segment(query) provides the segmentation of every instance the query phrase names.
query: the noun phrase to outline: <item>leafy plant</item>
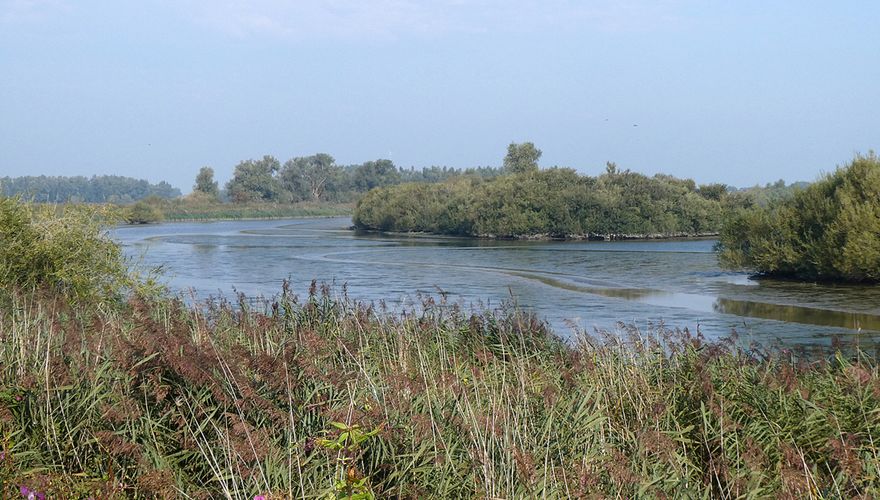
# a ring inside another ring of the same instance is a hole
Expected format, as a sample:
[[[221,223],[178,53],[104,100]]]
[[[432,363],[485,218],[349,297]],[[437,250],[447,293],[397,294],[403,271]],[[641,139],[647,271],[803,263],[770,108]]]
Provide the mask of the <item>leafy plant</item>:
[[[375,497],[369,487],[369,478],[360,473],[357,468],[355,462],[362,445],[375,436],[380,432],[380,427],[367,432],[362,430],[360,425],[356,424],[351,425],[340,422],[331,422],[330,425],[337,429],[339,435],[329,438],[322,438],[318,440],[319,445],[326,449],[337,453],[337,464],[334,485],[334,498],[341,500],[371,500]]]
[[[749,269],[763,275],[785,277],[807,280],[823,280],[853,282],[880,282],[880,159],[872,152],[865,156],[858,156],[849,164],[788,198],[773,202],[766,206],[755,206],[734,212],[727,220],[721,233],[718,249],[721,262],[727,267]]]

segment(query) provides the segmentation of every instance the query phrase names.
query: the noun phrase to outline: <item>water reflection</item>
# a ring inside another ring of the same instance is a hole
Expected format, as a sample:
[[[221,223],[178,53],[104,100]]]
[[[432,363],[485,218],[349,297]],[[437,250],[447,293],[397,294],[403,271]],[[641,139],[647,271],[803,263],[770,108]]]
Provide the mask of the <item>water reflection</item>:
[[[569,282],[535,274],[513,271],[509,274],[539,281],[547,285],[564,289],[619,299],[634,301],[665,307],[677,307],[704,312],[711,312],[794,323],[867,331],[880,332],[880,316],[856,312],[850,312],[736,299],[706,295],[671,292],[653,289],[586,287]]]
[[[715,310],[720,313],[756,318],[761,318],[796,323],[843,328],[847,329],[880,332],[880,316],[862,313],[813,308],[791,305],[784,305],[722,298],[718,298],[714,304]]]

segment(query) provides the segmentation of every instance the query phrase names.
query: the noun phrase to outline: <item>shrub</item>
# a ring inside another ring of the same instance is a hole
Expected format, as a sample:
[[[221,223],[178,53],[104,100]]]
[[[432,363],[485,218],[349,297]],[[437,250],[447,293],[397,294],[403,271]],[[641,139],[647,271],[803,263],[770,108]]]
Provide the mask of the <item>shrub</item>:
[[[130,206],[127,210],[125,216],[126,221],[131,224],[146,224],[159,222],[164,219],[164,213],[155,205],[145,201],[139,201]]]
[[[391,186],[371,191],[358,202],[354,215],[355,225],[364,229],[400,231],[417,231],[472,236],[517,237],[545,236],[567,238],[593,235],[614,236],[658,236],[693,235],[717,232],[721,222],[722,200],[726,201],[726,194],[716,190],[717,200],[699,194],[693,181],[662,175],[651,177],[614,168],[598,178],[578,175],[573,169],[551,168],[544,170],[505,175],[487,180],[456,178],[435,184],[414,183]]]
[[[736,211],[729,217],[722,230],[718,249],[721,262],[725,267],[750,269],[764,275],[810,280],[857,282],[880,282],[880,159],[872,152],[865,156],[857,156],[852,162],[789,198],[770,203],[767,207],[756,206]]]
[[[104,299],[117,296],[134,282],[128,270],[120,248],[103,230],[103,225],[116,217],[108,209],[81,205],[67,205],[63,207],[28,204],[17,198],[0,198],[0,297],[9,295],[16,290],[53,289],[75,299]]]

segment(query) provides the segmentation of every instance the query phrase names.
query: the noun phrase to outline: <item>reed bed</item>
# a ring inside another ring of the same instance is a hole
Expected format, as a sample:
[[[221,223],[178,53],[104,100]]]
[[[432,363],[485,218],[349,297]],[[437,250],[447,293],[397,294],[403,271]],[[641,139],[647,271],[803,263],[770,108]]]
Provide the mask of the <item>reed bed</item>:
[[[268,219],[310,217],[326,217],[350,215],[352,211],[351,204],[316,203],[304,202],[288,204],[262,203],[237,204],[212,202],[212,203],[193,202],[185,200],[176,200],[171,202],[165,202],[158,207],[162,215],[162,220],[175,221],[231,220],[246,219]]]
[[[191,306],[174,299],[134,297],[121,304],[71,302],[54,293],[16,293],[0,315],[0,497],[95,498],[510,498],[701,497],[880,498],[880,378],[875,360],[858,351],[805,354],[742,347],[735,341],[710,342],[686,331],[640,331],[624,325],[614,332],[557,339],[539,320],[511,305],[492,310],[471,310],[428,297],[415,309],[391,312],[379,304],[362,304],[315,285],[300,299],[286,289],[262,308],[243,301],[211,301]]]

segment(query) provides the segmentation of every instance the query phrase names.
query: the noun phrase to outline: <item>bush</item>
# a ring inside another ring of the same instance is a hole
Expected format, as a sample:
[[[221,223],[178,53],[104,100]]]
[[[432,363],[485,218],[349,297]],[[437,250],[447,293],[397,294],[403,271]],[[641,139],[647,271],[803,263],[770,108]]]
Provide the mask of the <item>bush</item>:
[[[721,263],[727,267],[750,269],[764,275],[809,280],[855,282],[880,282],[880,159],[872,152],[865,156],[857,156],[852,162],[789,198],[773,202],[765,207],[755,206],[734,212],[725,224],[721,233],[719,247]]]
[[[79,205],[69,205],[59,208],[49,205],[32,205],[15,198],[0,198],[0,298],[6,297],[18,290],[53,289],[75,299],[103,299],[119,296],[124,288],[134,283],[125,263],[120,247],[103,232],[103,224],[116,217],[106,209]]]
[[[127,210],[125,216],[126,221],[130,224],[146,224],[159,222],[164,219],[164,214],[157,206],[146,201],[139,201],[130,206]]]
[[[354,214],[355,225],[363,229],[402,231],[424,231],[436,233],[486,237],[534,237],[580,238],[590,236],[639,237],[694,235],[718,232],[727,192],[717,187],[710,198],[698,191],[693,181],[662,175],[651,177],[612,168],[605,174],[596,178],[578,175],[573,169],[552,168],[544,170],[501,176],[488,180],[457,178],[434,184],[414,183],[387,187],[369,192],[359,201]]]

